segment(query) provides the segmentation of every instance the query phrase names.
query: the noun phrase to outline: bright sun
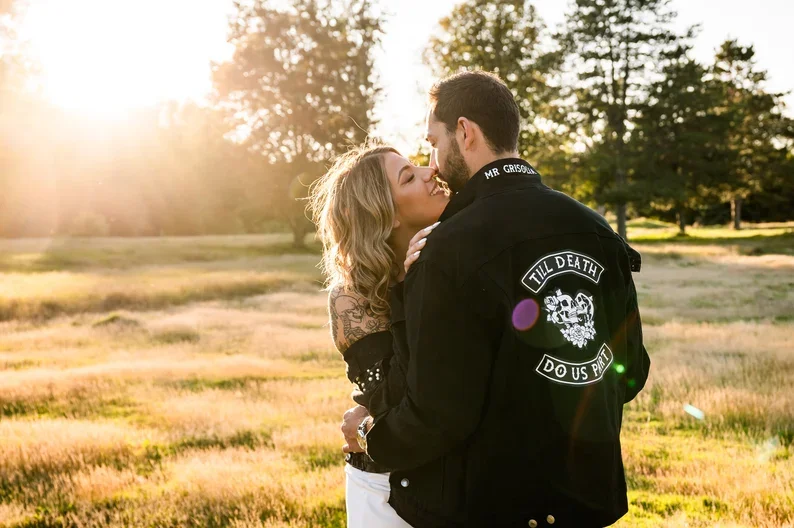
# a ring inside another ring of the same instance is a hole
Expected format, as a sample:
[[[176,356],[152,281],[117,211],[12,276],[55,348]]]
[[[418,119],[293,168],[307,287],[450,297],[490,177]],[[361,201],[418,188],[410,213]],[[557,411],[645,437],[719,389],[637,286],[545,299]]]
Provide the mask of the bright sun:
[[[29,43],[41,69],[41,82],[44,93],[52,102],[67,109],[84,113],[117,114],[166,100],[183,100],[187,98],[201,98],[210,88],[209,61],[224,59],[228,51],[225,39],[230,2],[225,0],[50,0],[31,0],[22,33]]]

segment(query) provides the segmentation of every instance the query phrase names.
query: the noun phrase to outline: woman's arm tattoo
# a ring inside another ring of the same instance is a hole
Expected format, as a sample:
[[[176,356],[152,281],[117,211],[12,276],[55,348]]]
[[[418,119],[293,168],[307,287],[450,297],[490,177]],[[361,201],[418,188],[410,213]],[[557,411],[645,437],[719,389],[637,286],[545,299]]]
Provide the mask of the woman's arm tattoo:
[[[355,342],[369,334],[389,329],[390,324],[388,318],[374,314],[364,298],[339,290],[333,290],[329,296],[329,311],[334,341],[338,349],[343,352]]]

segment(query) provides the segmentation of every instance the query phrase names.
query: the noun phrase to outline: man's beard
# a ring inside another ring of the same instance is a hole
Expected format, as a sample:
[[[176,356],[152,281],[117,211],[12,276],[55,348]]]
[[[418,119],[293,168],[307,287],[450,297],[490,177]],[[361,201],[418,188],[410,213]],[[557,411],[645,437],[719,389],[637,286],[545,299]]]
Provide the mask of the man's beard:
[[[453,193],[457,193],[462,190],[470,178],[469,169],[460,151],[457,143],[453,137],[450,143],[450,150],[445,163],[445,171],[439,176],[446,181],[450,189]]]

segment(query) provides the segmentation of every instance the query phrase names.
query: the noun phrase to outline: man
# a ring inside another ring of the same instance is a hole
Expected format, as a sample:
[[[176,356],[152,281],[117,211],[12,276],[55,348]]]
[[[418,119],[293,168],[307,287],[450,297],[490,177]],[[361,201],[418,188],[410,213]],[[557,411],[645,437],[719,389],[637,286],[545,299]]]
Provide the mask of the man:
[[[536,170],[518,156],[519,111],[510,91],[495,75],[468,71],[441,81],[431,89],[426,132],[441,174],[455,194],[404,282],[405,349],[396,338],[395,358],[402,361],[406,372],[406,392],[399,404],[374,420],[355,409],[348,412],[343,429],[351,447],[357,429],[371,459],[392,471],[390,505],[414,527],[602,527],[613,523],[627,511],[626,487],[619,439],[623,404],[634,398],[646,382],[650,361],[643,345],[632,268],[639,270],[639,259],[601,216],[574,200],[543,185]]]

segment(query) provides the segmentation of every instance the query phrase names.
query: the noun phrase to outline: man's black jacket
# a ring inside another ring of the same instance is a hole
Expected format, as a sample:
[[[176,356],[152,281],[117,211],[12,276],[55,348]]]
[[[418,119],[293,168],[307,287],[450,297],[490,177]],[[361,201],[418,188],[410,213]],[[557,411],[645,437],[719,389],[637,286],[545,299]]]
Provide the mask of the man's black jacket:
[[[541,526],[607,526],[627,512],[626,487],[619,440],[623,406],[644,387],[650,362],[644,347],[629,253],[633,252],[600,215],[567,196],[544,186],[534,168],[520,159],[502,159],[482,168],[450,202],[420,257],[406,277],[404,306],[392,305],[396,349],[394,360],[405,373],[405,393],[400,403],[379,416],[368,435],[368,454],[379,464],[392,470],[390,502],[401,516],[416,527],[444,526],[525,527],[534,519]]]

